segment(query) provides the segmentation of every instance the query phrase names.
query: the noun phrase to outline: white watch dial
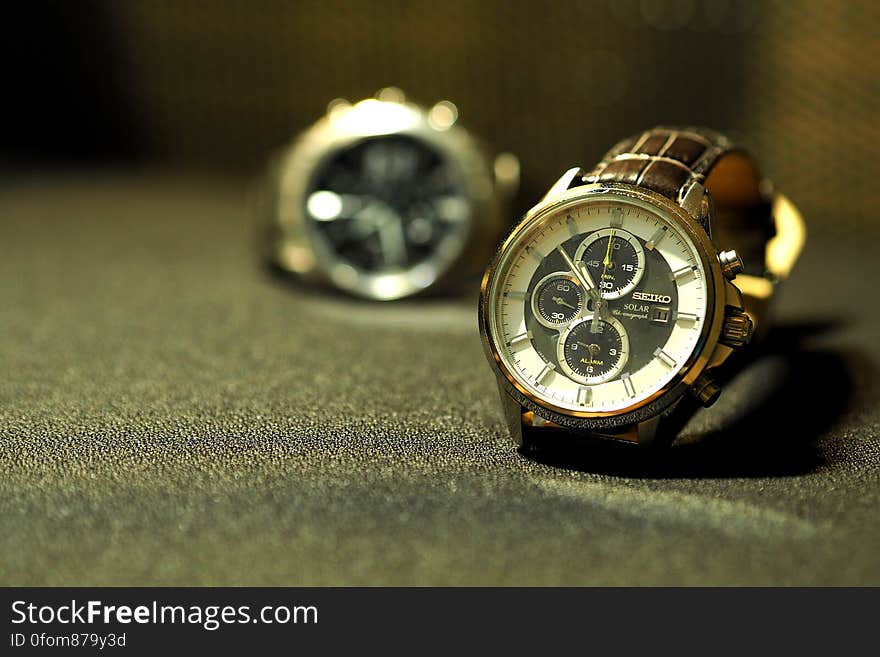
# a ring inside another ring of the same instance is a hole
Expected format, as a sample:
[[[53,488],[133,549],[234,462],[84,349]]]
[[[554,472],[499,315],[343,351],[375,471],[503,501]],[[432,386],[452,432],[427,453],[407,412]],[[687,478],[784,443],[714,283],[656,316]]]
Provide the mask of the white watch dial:
[[[558,408],[584,412],[606,413],[631,408],[658,392],[676,376],[697,347],[707,315],[707,275],[694,243],[673,217],[649,203],[610,193],[584,197],[537,217],[515,237],[501,256],[489,285],[489,332],[504,369],[529,394]]]

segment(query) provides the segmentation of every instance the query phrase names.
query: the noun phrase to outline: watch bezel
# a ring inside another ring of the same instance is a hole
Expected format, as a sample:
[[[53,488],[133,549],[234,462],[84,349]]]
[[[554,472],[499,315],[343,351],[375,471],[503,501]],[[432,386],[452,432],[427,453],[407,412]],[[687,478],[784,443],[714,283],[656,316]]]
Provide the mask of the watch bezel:
[[[372,99],[368,99],[352,105],[335,105],[320,119],[297,138],[284,152],[278,162],[274,178],[276,201],[271,211],[274,230],[272,258],[278,265],[307,279],[332,285],[354,295],[377,300],[391,300],[413,295],[441,283],[462,269],[461,265],[487,257],[493,241],[501,231],[501,211],[496,194],[492,166],[481,146],[466,130],[456,124],[444,129],[432,126],[427,109],[413,103]],[[470,214],[457,254],[440,264],[435,257],[396,272],[377,274],[350,267],[357,274],[349,283],[332,275],[332,268],[343,261],[319,238],[305,215],[305,201],[316,170],[335,154],[366,140],[396,135],[411,137],[437,151],[453,168],[463,187]],[[389,292],[380,293],[377,281],[381,277]],[[423,267],[417,275],[414,270],[418,267]],[[360,120],[365,117],[379,120]]]
[[[724,318],[725,284],[715,248],[705,230],[686,210],[660,194],[637,186],[623,183],[596,183],[573,188],[545,199],[531,209],[509,234],[495,254],[482,279],[479,307],[479,327],[484,350],[504,391],[520,404],[523,408],[560,425],[575,429],[598,430],[632,425],[660,414],[680,399],[706,368],[718,343]],[[520,384],[506,366],[492,335],[490,300],[491,292],[501,259],[518,242],[520,235],[535,224],[564,209],[602,196],[635,200],[652,205],[676,220],[683,231],[690,237],[706,273],[707,315],[696,346],[685,363],[671,380],[659,390],[629,406],[614,411],[577,411],[555,405],[533,393]]]

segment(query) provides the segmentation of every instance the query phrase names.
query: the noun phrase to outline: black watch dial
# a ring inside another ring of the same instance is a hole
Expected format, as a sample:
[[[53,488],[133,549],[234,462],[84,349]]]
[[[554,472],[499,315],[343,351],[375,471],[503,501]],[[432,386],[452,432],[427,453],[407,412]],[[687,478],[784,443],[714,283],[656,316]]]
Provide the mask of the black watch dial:
[[[586,300],[586,296],[580,285],[573,276],[564,272],[555,272],[544,277],[534,288],[532,299],[532,310],[537,321],[549,328],[563,327],[572,321],[582,310]]]
[[[558,357],[563,370],[576,381],[593,384],[607,380],[619,373],[626,363],[628,352],[628,337],[621,323],[613,318],[601,319],[590,316],[573,324],[560,337]]]
[[[411,269],[441,251],[452,252],[464,243],[471,218],[471,209],[461,177],[441,152],[423,140],[407,135],[390,135],[364,139],[329,156],[316,171],[310,190],[306,196],[306,216],[334,258],[364,273],[375,274]]]

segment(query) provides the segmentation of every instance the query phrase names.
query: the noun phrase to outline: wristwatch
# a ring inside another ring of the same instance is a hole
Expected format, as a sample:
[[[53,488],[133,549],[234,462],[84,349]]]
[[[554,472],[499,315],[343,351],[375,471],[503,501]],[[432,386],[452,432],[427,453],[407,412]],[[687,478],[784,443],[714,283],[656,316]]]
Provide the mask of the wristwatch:
[[[669,445],[696,409],[714,403],[736,359],[730,357],[748,344],[755,332],[765,331],[770,300],[797,260],[805,239],[804,223],[795,206],[762,179],[752,157],[723,136],[708,129],[657,127],[618,142],[592,170],[569,169],[525,216],[503,243],[482,279],[479,322],[485,353],[496,375],[509,431],[520,446],[610,440],[639,445]]]
[[[442,100],[429,109],[408,101],[401,90],[387,87],[373,97],[353,104],[340,100],[331,102],[326,115],[292,142],[271,164],[262,207],[270,228],[269,257],[277,266],[308,281],[330,285],[357,296],[382,300],[398,299],[479,274],[504,231],[504,205],[517,188],[519,167],[515,157],[506,153],[492,159],[484,145],[458,124],[458,111],[453,103]]]

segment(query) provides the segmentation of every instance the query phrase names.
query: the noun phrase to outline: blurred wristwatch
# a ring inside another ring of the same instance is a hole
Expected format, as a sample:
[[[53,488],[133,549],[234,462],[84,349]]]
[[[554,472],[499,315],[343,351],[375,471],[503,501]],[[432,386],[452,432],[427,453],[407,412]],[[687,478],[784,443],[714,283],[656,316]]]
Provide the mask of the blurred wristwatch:
[[[386,88],[373,97],[353,104],[340,100],[331,103],[325,116],[296,138],[271,165],[263,210],[271,223],[270,257],[277,266],[310,281],[328,284],[346,292],[371,299],[390,300],[413,295],[433,287],[441,287],[479,273],[504,231],[505,203],[518,188],[519,162],[509,153],[490,158],[482,144],[457,123],[458,111],[450,101],[440,101],[429,109],[407,101],[400,89]]]
[[[592,170],[570,169],[555,183],[541,202],[529,211],[502,246],[483,278],[479,323],[485,350],[497,377],[509,429],[519,444],[564,443],[577,437],[645,444],[670,443],[698,405],[711,405],[720,394],[722,366],[736,350],[746,347],[755,331],[765,328],[769,303],[779,283],[789,275],[805,240],[803,220],[793,205],[761,178],[752,158],[721,135],[701,128],[659,128],[644,131],[620,142]]]

